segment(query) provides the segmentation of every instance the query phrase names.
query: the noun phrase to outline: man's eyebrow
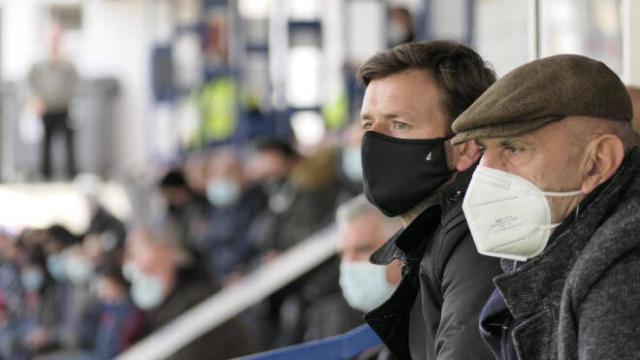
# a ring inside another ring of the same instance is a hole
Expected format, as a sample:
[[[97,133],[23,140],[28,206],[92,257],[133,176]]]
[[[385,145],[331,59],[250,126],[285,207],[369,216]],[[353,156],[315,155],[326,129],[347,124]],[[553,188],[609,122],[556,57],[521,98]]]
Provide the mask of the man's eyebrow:
[[[384,119],[385,118],[389,118],[389,119],[393,118],[397,118],[401,116],[396,113],[387,113],[383,114]]]
[[[481,140],[475,139],[474,141],[477,146],[480,147],[486,147],[486,146]]]
[[[529,141],[524,138],[520,136],[518,137],[507,137],[500,139],[499,144],[502,146],[513,146],[517,145],[521,146],[525,146],[530,144],[530,141]]]
[[[502,146],[512,146],[516,143],[515,142],[513,138],[504,138],[500,140],[499,143]]]
[[[401,117],[400,115],[394,112],[390,113],[386,113],[382,114],[382,118],[387,119],[393,119]],[[368,120],[373,119],[373,116],[370,114],[368,113],[364,113],[360,115],[360,119],[363,120]]]

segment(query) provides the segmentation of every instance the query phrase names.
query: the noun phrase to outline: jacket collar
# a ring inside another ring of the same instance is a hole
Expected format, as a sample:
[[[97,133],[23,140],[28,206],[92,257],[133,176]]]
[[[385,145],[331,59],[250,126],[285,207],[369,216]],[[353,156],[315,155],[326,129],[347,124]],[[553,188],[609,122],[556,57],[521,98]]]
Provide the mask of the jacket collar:
[[[475,167],[475,165],[463,172],[455,173],[451,180],[438,190],[428,201],[424,210],[408,225],[404,228],[400,230],[381,247],[372,254],[370,258],[370,262],[381,265],[385,265],[396,259],[401,259],[405,261],[420,261],[422,257],[422,248],[426,245],[421,242],[416,241],[424,236],[426,228],[434,225],[434,219],[438,219],[441,226],[446,227],[456,218],[462,214],[461,204]]]
[[[621,167],[613,177],[589,203],[574,222],[566,227],[547,247],[541,254],[517,267],[513,261],[502,261],[503,269],[508,272],[494,278],[494,283],[504,298],[508,308],[515,318],[522,318],[541,311],[558,300],[568,273],[572,267],[580,251],[612,210],[619,202],[630,182],[634,179],[640,167],[640,151],[634,147],[627,155]]]

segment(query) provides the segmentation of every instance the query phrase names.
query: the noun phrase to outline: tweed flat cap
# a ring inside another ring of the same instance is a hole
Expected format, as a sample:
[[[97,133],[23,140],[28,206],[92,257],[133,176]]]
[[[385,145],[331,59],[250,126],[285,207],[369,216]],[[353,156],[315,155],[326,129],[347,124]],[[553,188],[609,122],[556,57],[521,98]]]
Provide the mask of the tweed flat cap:
[[[457,133],[451,141],[456,144],[482,137],[500,137],[520,135],[534,130],[570,115],[580,115],[627,121],[632,118],[632,106],[624,85],[616,74],[603,63],[583,56],[575,55],[557,55],[533,61],[513,70],[495,83],[488,89],[464,112],[455,120],[452,126],[453,131]]]

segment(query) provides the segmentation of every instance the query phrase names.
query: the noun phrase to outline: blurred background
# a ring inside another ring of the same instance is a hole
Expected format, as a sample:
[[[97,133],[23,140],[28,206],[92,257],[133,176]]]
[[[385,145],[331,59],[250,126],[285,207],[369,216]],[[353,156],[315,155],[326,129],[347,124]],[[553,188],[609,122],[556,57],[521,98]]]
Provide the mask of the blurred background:
[[[640,83],[640,1],[619,0],[0,0],[0,281],[0,358],[111,358],[223,290],[243,286],[251,293],[251,276],[272,266],[281,274],[295,268],[295,273],[226,315],[204,323],[200,332],[166,350],[160,357],[197,358],[219,348],[222,359],[342,333],[362,323],[361,314],[345,305],[338,284],[337,232],[331,228],[337,206],[361,192],[359,107],[364,91],[355,79],[358,66],[375,53],[405,42],[449,39],[473,46],[502,75],[527,61],[559,53],[580,53],[606,62],[628,85]],[[283,255],[310,239],[330,244],[324,251],[308,254],[308,266],[296,267]]]

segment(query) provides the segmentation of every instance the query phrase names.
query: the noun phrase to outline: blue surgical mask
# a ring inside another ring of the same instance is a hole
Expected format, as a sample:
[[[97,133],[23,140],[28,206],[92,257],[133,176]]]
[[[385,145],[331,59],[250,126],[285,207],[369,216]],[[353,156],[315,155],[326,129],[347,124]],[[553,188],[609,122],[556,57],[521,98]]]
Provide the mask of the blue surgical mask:
[[[47,270],[56,281],[64,281],[66,277],[64,264],[63,259],[61,254],[51,254],[47,259]]]
[[[93,266],[89,260],[82,256],[76,255],[67,255],[65,258],[65,269],[66,275],[70,281],[77,285],[82,285],[88,283],[92,277],[94,271]]]
[[[105,252],[110,252],[115,249],[118,244],[118,240],[116,236],[113,232],[109,231],[103,233],[101,237],[102,247]]]
[[[156,308],[161,305],[165,298],[165,286],[161,279],[160,279],[155,276],[143,273],[138,271],[134,277],[131,287],[131,295],[134,302],[140,309],[149,311]]]
[[[40,289],[44,283],[44,276],[41,270],[28,269],[21,272],[21,281],[24,288],[31,291],[36,291]]]
[[[122,272],[123,276],[127,281],[132,282],[134,279],[136,275],[137,277],[138,271],[136,265],[131,261],[127,261],[123,264],[122,268]]]
[[[363,179],[363,175],[362,160],[361,151],[359,147],[354,148],[352,147],[348,147],[343,150],[342,159],[342,170],[346,177],[348,179],[352,182],[357,183],[361,183]]]
[[[366,261],[355,261],[357,262],[342,261],[340,268],[340,278],[339,282],[344,297],[349,305],[354,308],[364,312],[368,312],[374,309],[383,303],[394,291],[395,287],[388,282],[386,278],[386,267],[372,264]]]
[[[217,179],[209,182],[207,186],[207,198],[214,206],[225,207],[233,204],[240,198],[241,192],[241,188],[239,183],[231,179]]]

